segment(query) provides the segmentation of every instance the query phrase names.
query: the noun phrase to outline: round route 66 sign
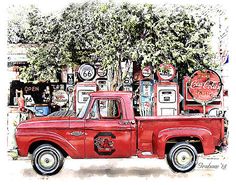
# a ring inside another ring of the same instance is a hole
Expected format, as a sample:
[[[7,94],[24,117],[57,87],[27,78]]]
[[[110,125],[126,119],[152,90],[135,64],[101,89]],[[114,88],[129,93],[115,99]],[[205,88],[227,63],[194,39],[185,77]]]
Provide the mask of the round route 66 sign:
[[[81,79],[82,80],[87,81],[92,80],[95,76],[96,74],[95,69],[92,65],[88,64],[84,64],[82,65],[81,65],[78,71],[79,76]]]

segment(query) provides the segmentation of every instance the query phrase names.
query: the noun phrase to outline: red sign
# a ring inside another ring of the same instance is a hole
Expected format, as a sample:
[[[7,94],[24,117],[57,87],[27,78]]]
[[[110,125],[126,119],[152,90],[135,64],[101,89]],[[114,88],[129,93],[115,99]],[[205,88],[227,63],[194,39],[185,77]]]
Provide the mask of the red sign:
[[[188,84],[188,91],[195,101],[202,103],[209,103],[214,100],[218,97],[220,92],[221,92],[222,86],[221,78],[219,76],[215,71],[211,70],[205,70],[201,71],[197,71],[192,75],[190,80]]]
[[[146,66],[148,67],[143,68],[142,73],[144,77],[149,77],[152,73],[152,71],[150,66]]]
[[[170,64],[161,64],[158,71],[157,70],[157,75],[160,80],[163,81],[168,81],[172,80],[175,76],[176,74],[176,70],[174,66]]]

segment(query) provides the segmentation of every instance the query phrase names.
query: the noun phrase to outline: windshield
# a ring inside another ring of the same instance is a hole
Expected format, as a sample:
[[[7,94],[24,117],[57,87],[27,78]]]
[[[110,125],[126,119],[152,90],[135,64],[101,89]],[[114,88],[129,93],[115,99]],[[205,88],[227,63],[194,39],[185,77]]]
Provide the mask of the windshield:
[[[86,112],[88,105],[89,105],[90,97],[89,97],[83,107],[79,113],[78,118],[83,118]]]

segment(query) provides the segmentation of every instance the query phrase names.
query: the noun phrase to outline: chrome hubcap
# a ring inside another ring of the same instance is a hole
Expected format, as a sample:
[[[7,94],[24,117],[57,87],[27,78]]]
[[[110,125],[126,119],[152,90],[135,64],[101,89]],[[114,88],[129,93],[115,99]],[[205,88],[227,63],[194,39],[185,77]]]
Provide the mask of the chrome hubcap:
[[[41,167],[44,168],[48,169],[54,166],[55,162],[55,159],[53,155],[52,154],[48,154],[49,153],[45,154],[42,154],[39,161]]]
[[[176,154],[175,160],[178,165],[183,166],[187,166],[192,162],[193,158],[193,157],[190,151],[186,150],[182,149],[184,150],[179,150]]]

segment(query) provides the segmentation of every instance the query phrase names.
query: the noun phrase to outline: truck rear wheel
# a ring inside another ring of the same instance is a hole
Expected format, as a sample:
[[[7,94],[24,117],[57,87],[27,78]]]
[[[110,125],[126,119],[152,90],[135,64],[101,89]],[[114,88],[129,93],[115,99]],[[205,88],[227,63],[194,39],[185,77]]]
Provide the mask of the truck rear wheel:
[[[53,175],[59,172],[61,169],[64,163],[64,157],[60,151],[56,148],[49,144],[43,144],[41,145],[35,149],[32,155],[32,165],[34,169],[38,174],[43,175]]]
[[[184,142],[179,142],[173,146],[168,154],[167,159],[167,161],[172,170],[176,172],[181,172],[183,173],[188,172],[195,168],[197,160],[197,152],[195,148],[191,144]]]

